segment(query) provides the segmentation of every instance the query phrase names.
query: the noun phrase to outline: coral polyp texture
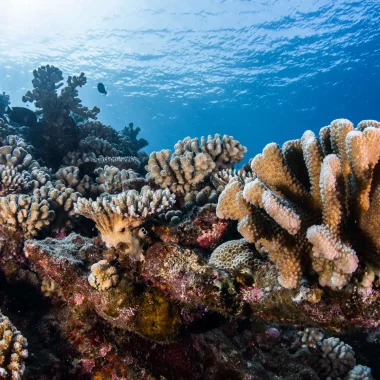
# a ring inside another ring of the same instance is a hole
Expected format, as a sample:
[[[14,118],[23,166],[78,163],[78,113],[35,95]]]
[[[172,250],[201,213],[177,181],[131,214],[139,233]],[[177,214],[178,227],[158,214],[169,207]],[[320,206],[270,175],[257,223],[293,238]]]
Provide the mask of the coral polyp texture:
[[[18,380],[22,380],[25,369],[25,360],[28,356],[27,341],[6,316],[0,313],[0,379]]]
[[[220,196],[217,212],[219,217],[239,220],[238,230],[250,243],[255,243],[258,249],[267,252],[271,260],[275,263],[279,273],[279,283],[286,288],[294,288],[298,286],[303,274],[307,276],[317,273],[320,285],[336,289],[340,289],[349,283],[354,273],[360,278],[360,271],[373,271],[378,274],[378,259],[380,244],[377,220],[380,189],[377,165],[380,154],[380,134],[379,123],[375,121],[363,121],[355,128],[348,120],[340,119],[334,121],[327,127],[321,129],[319,139],[312,131],[306,131],[300,139],[286,142],[282,148],[273,143],[266,146],[264,150],[251,161],[251,168],[257,179],[245,184],[239,179],[232,179]]]
[[[286,142],[282,148],[273,143],[239,169],[235,165],[243,160],[246,148],[230,135],[187,138],[176,143],[174,151],[164,150],[148,154],[140,150],[149,144],[132,123],[119,132],[97,120],[99,109],[83,106],[77,91],[86,84],[86,75],[69,76],[65,84],[63,74],[57,67],[46,65],[34,71],[33,88],[22,100],[34,103],[37,112],[20,109],[37,120],[27,125],[19,125],[1,110],[10,102],[4,93],[0,100],[0,221],[0,308],[20,329],[29,342],[28,361],[26,340],[7,318],[0,315],[0,378],[9,379],[166,379],[339,380],[369,380],[379,375],[380,370],[369,354],[380,355],[377,347],[380,307],[379,268],[380,124],[374,121],[363,121],[355,128],[348,120],[336,120],[320,131],[319,137],[309,130],[299,139]]]
[[[218,134],[214,136],[202,137],[200,142],[197,138],[192,139],[188,137],[176,144],[174,154],[169,150],[163,150],[159,152],[153,152],[150,156],[146,169],[149,173],[149,177],[156,183],[163,188],[169,188],[172,192],[185,193],[197,189],[206,179],[210,175],[217,172],[222,169],[231,168],[236,163],[243,159],[246,148],[231,136],[222,136]]]

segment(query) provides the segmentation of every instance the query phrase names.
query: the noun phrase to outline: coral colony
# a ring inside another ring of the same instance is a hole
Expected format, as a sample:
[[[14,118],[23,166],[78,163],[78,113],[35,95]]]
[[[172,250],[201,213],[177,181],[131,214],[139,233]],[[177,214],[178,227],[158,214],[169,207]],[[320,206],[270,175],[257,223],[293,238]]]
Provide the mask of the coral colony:
[[[22,101],[35,104],[38,123],[31,127],[16,124],[4,116],[0,121],[0,230],[1,308],[8,316],[0,314],[0,378],[5,379],[281,379],[323,379],[368,380],[373,378],[366,358],[336,335],[348,331],[375,328],[379,325],[380,225],[380,123],[371,120],[363,121],[355,128],[348,120],[340,119],[321,129],[318,136],[307,130],[300,139],[286,142],[281,148],[273,142],[239,171],[233,166],[244,158],[247,149],[231,136],[188,137],[174,145],[174,151],[164,150],[147,155],[140,150],[148,143],[137,137],[140,130],[131,124],[120,133],[96,120],[99,108],[89,109],[81,104],[77,89],[87,83],[84,75],[69,77],[65,86],[60,69],[47,65],[34,71],[33,90],[26,93]],[[4,93],[0,97],[2,109],[9,104],[9,98]]]

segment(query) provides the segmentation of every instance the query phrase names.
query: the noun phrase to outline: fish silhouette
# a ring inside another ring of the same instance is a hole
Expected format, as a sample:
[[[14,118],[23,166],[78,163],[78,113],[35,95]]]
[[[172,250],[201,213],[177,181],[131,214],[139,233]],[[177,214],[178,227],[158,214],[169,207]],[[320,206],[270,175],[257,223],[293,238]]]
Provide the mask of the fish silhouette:
[[[103,83],[98,83],[97,87],[99,92],[102,94],[108,95],[107,94],[107,92]]]
[[[23,126],[33,127],[36,126],[37,122],[37,117],[35,113],[29,109],[24,107],[13,107],[11,108],[8,106],[6,111],[5,112],[9,120],[14,122]]]

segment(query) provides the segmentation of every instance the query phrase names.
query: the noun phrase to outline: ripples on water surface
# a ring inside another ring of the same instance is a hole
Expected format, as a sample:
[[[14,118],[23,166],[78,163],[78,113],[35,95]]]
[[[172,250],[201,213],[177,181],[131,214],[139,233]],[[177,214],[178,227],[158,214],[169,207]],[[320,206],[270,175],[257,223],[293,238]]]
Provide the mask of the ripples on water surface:
[[[31,86],[32,70],[42,64],[54,64],[64,71],[65,76],[85,71],[89,84],[80,92],[84,105],[101,107],[100,120],[119,129],[131,121],[142,127],[142,136],[150,140],[149,150],[171,148],[177,140],[189,135],[194,137],[216,132],[231,134],[248,145],[250,157],[260,151],[266,143],[273,141],[280,143],[288,139],[298,138],[307,127],[316,131],[335,118],[346,117],[355,122],[367,118],[380,118],[379,99],[379,29],[380,1],[316,1],[178,0],[103,0],[33,0],[0,0],[2,11],[0,18],[0,90],[11,94],[12,105],[21,105],[21,97]],[[106,84],[109,96],[103,97],[95,90],[98,80]]]

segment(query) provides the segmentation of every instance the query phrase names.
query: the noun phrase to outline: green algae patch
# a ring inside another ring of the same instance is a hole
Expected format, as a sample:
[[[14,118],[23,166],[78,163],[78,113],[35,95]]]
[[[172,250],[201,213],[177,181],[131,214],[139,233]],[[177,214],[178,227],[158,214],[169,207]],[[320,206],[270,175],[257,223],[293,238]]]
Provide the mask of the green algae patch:
[[[163,342],[172,340],[179,332],[181,323],[179,311],[175,305],[164,298],[160,291],[154,289],[150,289],[142,295],[141,304],[137,315],[136,324],[136,330],[142,335],[150,339]]]

